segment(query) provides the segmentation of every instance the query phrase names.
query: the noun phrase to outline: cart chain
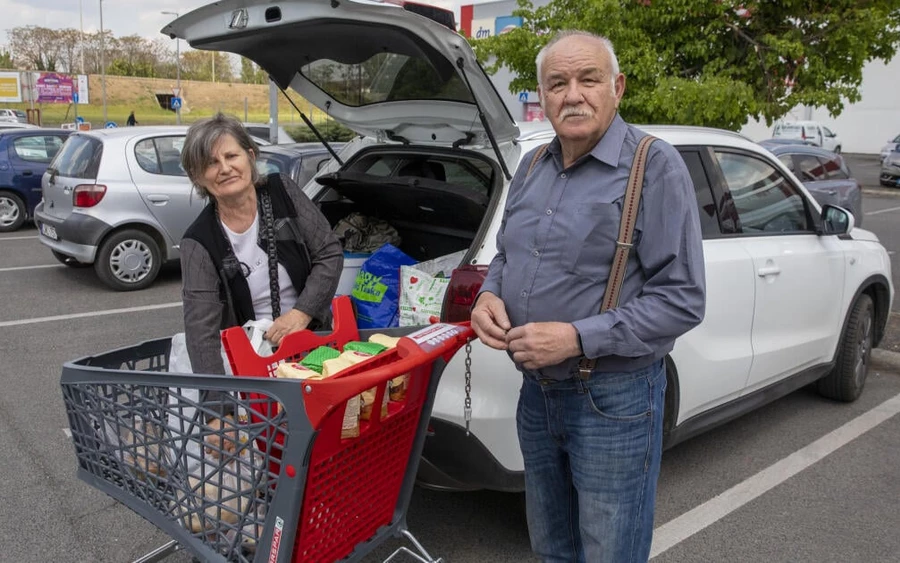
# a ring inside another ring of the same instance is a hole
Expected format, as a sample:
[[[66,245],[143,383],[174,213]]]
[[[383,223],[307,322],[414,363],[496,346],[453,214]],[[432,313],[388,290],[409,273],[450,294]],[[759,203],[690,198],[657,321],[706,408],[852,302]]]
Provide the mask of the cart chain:
[[[471,340],[467,340],[465,348],[466,353],[465,362],[465,391],[464,416],[466,431],[466,436],[470,436],[470,424],[472,416],[471,397],[471,352],[472,348],[471,344]]]

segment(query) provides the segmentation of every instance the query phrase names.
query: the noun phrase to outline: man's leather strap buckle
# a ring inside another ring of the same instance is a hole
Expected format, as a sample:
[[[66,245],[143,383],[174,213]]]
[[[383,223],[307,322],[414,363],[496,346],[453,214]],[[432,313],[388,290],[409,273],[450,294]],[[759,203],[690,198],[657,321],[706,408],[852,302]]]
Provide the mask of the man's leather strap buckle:
[[[625,248],[626,249],[630,249],[633,247],[633,243],[631,243],[620,241],[617,240],[615,244],[616,244],[617,247]]]
[[[579,361],[578,366],[578,374],[579,378],[584,379],[589,379],[596,365],[596,360],[589,359],[583,356]]]

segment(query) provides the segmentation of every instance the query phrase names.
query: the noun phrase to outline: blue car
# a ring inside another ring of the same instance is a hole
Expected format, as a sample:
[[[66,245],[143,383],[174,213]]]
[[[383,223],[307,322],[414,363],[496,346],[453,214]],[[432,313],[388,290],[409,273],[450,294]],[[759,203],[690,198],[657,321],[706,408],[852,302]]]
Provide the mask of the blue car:
[[[0,131],[0,232],[10,232],[19,229],[29,217],[33,217],[35,207],[42,199],[41,179],[53,158],[62,146],[71,131],[52,129],[12,129]]]

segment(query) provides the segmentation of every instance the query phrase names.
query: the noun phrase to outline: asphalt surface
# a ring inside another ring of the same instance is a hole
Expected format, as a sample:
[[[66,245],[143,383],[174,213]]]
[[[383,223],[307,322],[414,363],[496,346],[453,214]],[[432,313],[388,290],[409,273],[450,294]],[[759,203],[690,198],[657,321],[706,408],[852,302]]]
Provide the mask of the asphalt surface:
[[[808,387],[670,450],[664,455],[658,495],[654,562],[817,562],[895,562],[900,560],[900,479],[900,417],[896,416],[900,393],[900,355],[892,352],[900,341],[895,314],[881,349],[875,351],[864,395],[852,404],[829,402]],[[176,333],[182,329],[179,272],[170,267],[154,287],[138,293],[112,293],[99,284],[91,269],[75,270],[59,266],[37,240],[33,227],[0,236],[0,294],[5,297],[0,313],[0,382],[0,503],[0,562],[106,563],[132,561],[169,540],[165,535],[130,510],[75,478],[75,462],[59,387],[61,365],[68,360]],[[408,514],[409,527],[432,554],[448,563],[532,561],[520,495],[487,492],[449,493],[416,490]],[[900,250],[900,200],[892,191],[866,188],[864,203],[865,227],[877,233],[889,251]],[[385,560],[402,543],[393,539],[364,560],[368,563]],[[851,169],[862,177],[872,164],[848,154]],[[188,563],[191,557],[182,551],[166,559],[166,563]],[[490,376],[473,367],[477,393],[477,378]],[[895,279],[900,268],[893,254]]]

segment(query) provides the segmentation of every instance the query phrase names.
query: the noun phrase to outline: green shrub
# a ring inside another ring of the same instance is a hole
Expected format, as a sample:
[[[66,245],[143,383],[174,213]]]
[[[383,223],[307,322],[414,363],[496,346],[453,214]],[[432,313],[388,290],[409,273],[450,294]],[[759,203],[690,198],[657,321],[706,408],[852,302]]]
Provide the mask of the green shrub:
[[[316,128],[326,141],[343,142],[350,140],[357,135],[351,130],[333,121],[329,121],[315,125]],[[304,124],[299,126],[289,126],[285,127],[285,131],[297,142],[303,142],[318,141],[318,139],[312,131]]]

